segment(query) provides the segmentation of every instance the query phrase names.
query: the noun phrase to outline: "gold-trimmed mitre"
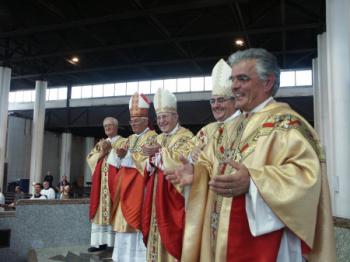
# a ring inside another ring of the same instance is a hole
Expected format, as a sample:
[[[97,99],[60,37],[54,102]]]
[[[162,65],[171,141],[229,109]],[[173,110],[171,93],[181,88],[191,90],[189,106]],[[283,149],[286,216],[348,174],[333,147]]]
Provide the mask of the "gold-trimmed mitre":
[[[142,93],[140,94],[137,92],[135,92],[131,97],[129,103],[130,117],[148,117],[148,112],[150,105],[149,99],[143,94]]]
[[[230,78],[231,74],[231,67],[222,59],[220,59],[216,64],[213,69],[212,72],[212,96],[218,96],[231,97],[232,95],[232,82]]]
[[[176,113],[177,111],[177,100],[175,95],[168,90],[166,89],[158,89],[157,92],[154,97],[154,101],[153,101],[156,113]]]

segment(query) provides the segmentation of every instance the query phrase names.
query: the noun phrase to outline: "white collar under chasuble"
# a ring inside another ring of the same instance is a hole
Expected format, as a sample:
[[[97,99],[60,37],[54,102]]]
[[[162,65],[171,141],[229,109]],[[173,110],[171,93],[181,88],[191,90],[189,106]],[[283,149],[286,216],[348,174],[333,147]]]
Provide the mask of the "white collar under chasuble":
[[[273,97],[271,96],[268,98],[263,102],[258,105],[250,111],[248,112],[243,112],[243,114],[245,114],[256,113],[260,111],[269,103],[273,100]]]
[[[108,141],[111,143],[113,143],[117,141],[120,137],[118,134],[117,136],[111,137],[113,138],[108,137],[107,140]]]

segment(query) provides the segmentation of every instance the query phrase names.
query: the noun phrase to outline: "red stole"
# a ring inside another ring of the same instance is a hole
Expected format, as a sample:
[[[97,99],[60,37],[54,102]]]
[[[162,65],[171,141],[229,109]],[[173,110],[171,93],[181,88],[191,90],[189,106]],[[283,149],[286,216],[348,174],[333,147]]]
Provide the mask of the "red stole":
[[[119,204],[121,207],[122,213],[128,225],[129,225],[135,229],[141,230],[141,215],[142,203],[144,191],[144,183],[142,175],[134,168],[125,167],[121,167],[119,170],[115,180],[115,190],[113,200],[111,220],[114,220]]]
[[[102,158],[98,160],[97,164],[93,173],[92,180],[92,184],[90,196],[90,205],[89,216],[90,220],[93,219],[96,213],[97,209],[99,205],[100,194],[101,180],[101,172],[103,161],[105,159]]]
[[[142,230],[145,246],[147,244],[150,228],[152,209],[152,202],[153,194],[156,194],[155,198],[156,220],[162,243],[169,254],[179,260],[181,259],[182,245],[184,227],[185,217],[185,211],[184,198],[170,182],[166,180],[163,171],[158,168],[153,174],[147,178],[146,185],[146,191],[142,216]],[[154,190],[154,180],[156,175],[157,177],[157,185]]]
[[[245,262],[249,261],[260,262],[271,262],[276,261],[279,250],[281,240],[284,228],[282,229],[256,237],[252,236],[250,231],[245,206],[245,195],[241,195],[233,198],[231,209],[229,230],[228,234],[227,255],[227,262]]]

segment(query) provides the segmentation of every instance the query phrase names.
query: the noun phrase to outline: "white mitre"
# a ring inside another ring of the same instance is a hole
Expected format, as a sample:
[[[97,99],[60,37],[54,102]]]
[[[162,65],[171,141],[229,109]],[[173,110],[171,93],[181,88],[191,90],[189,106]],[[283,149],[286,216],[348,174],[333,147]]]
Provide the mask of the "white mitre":
[[[154,107],[157,114],[160,113],[176,113],[177,111],[177,100],[175,95],[168,90],[166,89],[158,89],[157,92],[154,97]]]
[[[232,97],[232,83],[231,78],[230,80],[232,70],[230,66],[222,59],[220,59],[216,64],[213,69],[212,72],[212,96],[217,96]]]

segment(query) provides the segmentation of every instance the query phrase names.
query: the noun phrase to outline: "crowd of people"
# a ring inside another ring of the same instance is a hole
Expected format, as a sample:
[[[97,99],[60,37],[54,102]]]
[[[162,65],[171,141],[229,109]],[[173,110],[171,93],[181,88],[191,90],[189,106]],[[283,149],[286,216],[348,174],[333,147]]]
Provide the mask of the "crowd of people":
[[[286,104],[275,101],[274,97],[279,87],[280,71],[275,56],[263,49],[249,49],[232,54],[227,62],[220,60],[212,70],[212,95],[210,102],[212,113],[216,121],[205,126],[195,135],[179,124],[176,96],[167,90],[158,90],[153,99],[160,135],[149,127],[149,110],[151,103],[145,95],[136,93],[131,98],[129,104],[132,133],[127,139],[118,135],[118,120],[112,117],[105,118],[102,124],[107,138],[99,141],[87,157],[87,161],[93,173],[89,216],[92,224],[90,252],[100,251],[108,246],[114,247],[113,261],[239,261],[335,261],[335,249],[328,183],[324,168],[325,160],[317,134],[304,118],[294,111]]]

